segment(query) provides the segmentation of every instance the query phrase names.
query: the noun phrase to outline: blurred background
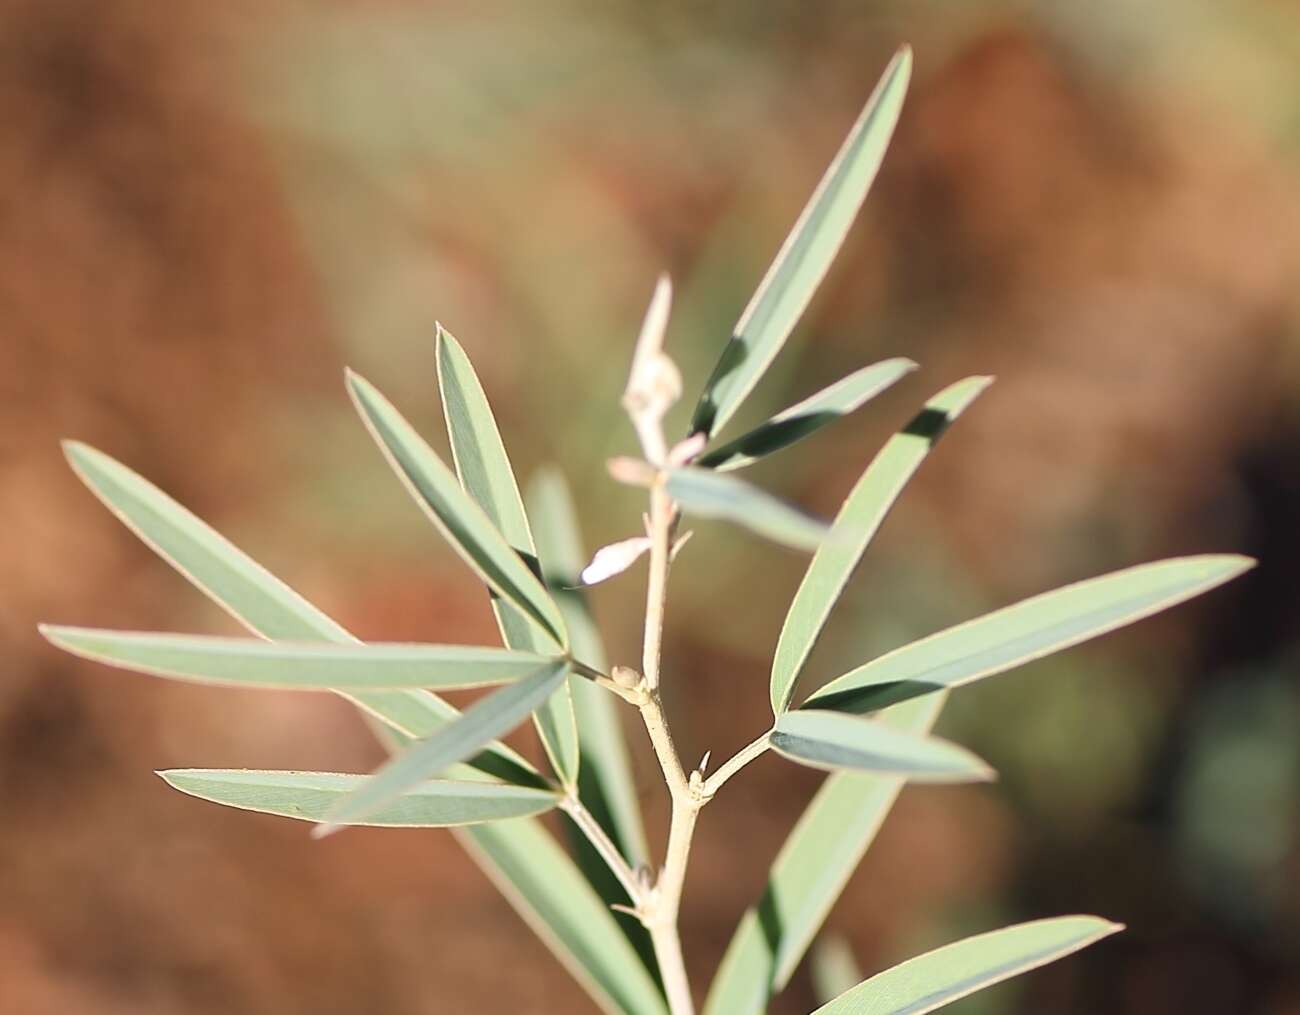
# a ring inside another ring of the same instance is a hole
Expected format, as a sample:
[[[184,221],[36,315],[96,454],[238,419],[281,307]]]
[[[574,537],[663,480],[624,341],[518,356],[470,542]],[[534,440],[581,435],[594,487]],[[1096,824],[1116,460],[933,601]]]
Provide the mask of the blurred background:
[[[968,933],[1060,912],[1093,911],[1130,925],[1118,939],[949,1010],[984,1013],[1299,1013],[1300,598],[1300,8],[1284,0],[910,3],[896,0],[605,2],[3,0],[0,4],[0,598],[0,1011],[29,1013],[578,1012],[591,1006],[445,833],[358,831],[311,844],[302,825],[205,806],[166,789],[151,770],[182,765],[367,770],[381,755],[341,700],[184,687],[74,662],[36,638],[37,620],[230,633],[234,627],[112,520],[67,470],[55,441],[69,435],[103,448],[162,485],[364,637],[476,642],[496,637],[480,590],[388,473],[343,396],[343,364],[366,373],[443,447],[432,355],[435,319],[455,333],[478,365],[520,474],[555,461],[573,481],[591,546],[635,532],[640,500],[604,477],[603,460],[635,446],[616,402],[655,273],[670,269],[680,292],[668,339],[693,399],[748,297],[898,43],[915,45],[917,72],[892,151],[856,228],[800,329],[738,422],[750,423],[865,363],[906,354],[923,368],[855,416],[755,468],[750,477],[815,510],[831,514],[880,443],[934,391],[970,372],[999,377],[925,465],[870,551],[811,664],[824,677],[905,640],[1056,585],[1169,554],[1241,550],[1263,559],[1248,577],[1151,622],[955,695],[940,725],[1003,772],[992,787],[908,790],[829,921],[867,972]],[[666,650],[672,712],[688,757],[729,754],[767,724],[767,660],[805,560],[719,525],[704,524],[675,571]],[[690,966],[702,988],[817,776],[769,757],[732,783],[703,819],[683,913]],[[593,595],[615,660],[636,659],[641,569]],[[655,842],[667,810],[647,743],[628,729]],[[803,1013],[815,1000],[806,970],[772,1010]]]

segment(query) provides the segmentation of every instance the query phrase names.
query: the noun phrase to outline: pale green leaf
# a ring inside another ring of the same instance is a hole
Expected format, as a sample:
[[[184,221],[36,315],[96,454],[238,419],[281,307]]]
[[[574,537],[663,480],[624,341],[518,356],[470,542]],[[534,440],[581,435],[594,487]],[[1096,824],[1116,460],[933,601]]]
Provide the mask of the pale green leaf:
[[[648,850],[640,807],[617,703],[608,692],[588,680],[571,680],[581,746],[580,796],[634,868],[648,861]],[[603,672],[608,670],[606,652],[582,591],[575,586],[585,559],[576,512],[566,481],[556,469],[543,469],[534,476],[528,490],[528,506],[534,525],[546,582],[564,613],[575,657]]]
[[[876,176],[899,115],[911,73],[911,50],[905,46],[897,53],[791,231],[742,316],[702,394],[692,422],[692,431],[712,436],[724,426],[770,365],[803,313],[838,252]]]
[[[774,715],[788,709],[798,677],[835,604],[864,552],[904,487],[945,430],[990,382],[991,378],[972,377],[948,387],[930,400],[908,425],[890,439],[872,461],[843,504],[829,535],[814,557],[794,597],[779,636],[772,667],[770,693]]]
[[[479,505],[461,487],[455,475],[383,395],[363,378],[349,370],[347,377],[348,389],[369,431],[406,487],[459,554],[491,589],[519,608],[556,644],[567,648],[565,628],[557,607],[538,579],[500,533]]]
[[[775,542],[800,549],[816,549],[829,531],[826,524],[760,489],[740,480],[701,468],[684,467],[669,471],[666,487],[669,493],[679,504],[685,514],[701,517],[723,519],[737,523]]]
[[[349,690],[411,688],[461,689],[520,680],[547,663],[557,662],[555,657],[491,647],[389,643],[345,644],[270,642],[253,639],[106,630],[42,624],[40,631],[51,643],[81,657],[150,674],[201,683],[268,688],[315,690]]]
[[[472,704],[455,720],[443,726],[428,738],[418,741],[395,756],[354,791],[341,799],[332,807],[325,821],[315,832],[319,837],[328,834],[339,826],[358,822],[418,784],[441,774],[451,766],[470,757],[486,744],[508,732],[520,723],[545,700],[566,677],[566,663],[547,663],[524,679],[495,691]]]
[[[781,412],[754,429],[700,457],[694,464],[724,472],[743,468],[772,453],[794,444],[832,422],[856,410],[916,368],[916,364],[907,358],[896,358],[861,369]]]
[[[112,458],[84,444],[65,441],[64,450],[76,474],[116,517],[192,584],[246,627],[263,638],[357,644],[355,637],[160,489]],[[408,738],[426,736],[460,713],[452,706],[427,690],[367,691],[343,696],[386,724],[388,745],[399,746]],[[543,780],[527,761],[504,744],[495,744],[471,761],[475,768],[509,781],[537,785]]]
[[[805,810],[774,861],[761,901],[744,913],[710,989],[704,1015],[760,1015],[771,998],[786,986],[829,912],[872,842],[905,782],[897,777],[844,772],[829,777]],[[900,731],[921,735],[931,729],[945,696],[940,694],[886,710],[878,720]]]
[[[314,772],[207,769],[178,769],[157,773],[171,786],[191,796],[235,808],[314,822],[321,820],[340,799],[359,788],[368,777],[363,775]],[[387,805],[376,810],[357,824],[394,827],[448,827],[531,816],[556,808],[562,797],[555,791],[485,782],[430,781],[414,786]]]
[[[566,853],[547,835],[540,822],[535,819],[476,826],[457,835],[500,890],[539,937],[609,1015],[668,1015],[662,994],[603,899],[592,888]]]
[[[946,630],[889,653],[834,680],[816,692],[803,707],[865,713],[941,689],[956,687],[1005,671],[1128,624],[1212,589],[1251,568],[1255,561],[1236,555],[1206,555],[1172,559],[1134,567],[1057,589]]]
[[[1069,916],[1028,922],[973,937],[918,956],[866,980],[829,1003],[817,1009],[814,1015],[924,1015],[987,987],[1042,966],[1077,951],[1123,929],[1120,925],[1092,916]]]
[[[902,777],[909,781],[950,783],[990,780],[994,775],[986,763],[964,748],[940,738],[902,732],[882,722],[830,711],[799,710],[778,716],[771,738],[772,748],[786,757],[805,765],[830,771],[848,769]]]
[[[633,869],[650,862],[643,822],[619,710],[613,696],[589,680],[570,680],[582,753],[577,786],[580,799]],[[574,505],[566,482],[557,469],[545,468],[534,475],[527,493],[527,504],[537,540],[545,579],[565,616],[575,657],[602,671],[608,670],[605,648],[576,578],[585,558]],[[630,906],[632,900],[584,833],[566,816],[565,825],[573,855],[586,878],[606,905]],[[625,913],[615,913],[615,921],[650,971],[657,970],[652,941],[641,921]]]
[[[518,485],[489,402],[469,358],[454,337],[439,325],[437,332],[437,356],[439,385],[456,471],[465,491],[476,501],[507,542],[538,574],[537,553]],[[574,681],[567,679],[556,692],[533,716],[543,746],[561,782],[570,787],[577,783],[579,760],[579,743],[571,687]],[[546,639],[516,606],[494,595],[491,602],[505,643],[509,648],[537,652],[545,651]]]

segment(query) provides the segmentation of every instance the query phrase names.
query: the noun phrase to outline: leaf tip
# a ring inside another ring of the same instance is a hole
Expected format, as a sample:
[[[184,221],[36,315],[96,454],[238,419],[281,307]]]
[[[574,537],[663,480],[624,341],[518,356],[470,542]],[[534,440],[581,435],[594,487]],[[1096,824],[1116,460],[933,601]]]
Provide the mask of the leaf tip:
[[[73,462],[75,462],[88,456],[92,450],[90,446],[78,440],[69,438],[64,438],[59,441],[60,446],[66,458]]]
[[[1234,577],[1253,569],[1258,565],[1258,559],[1247,555],[1231,553],[1218,555],[1217,559],[1224,566],[1224,570]]]
[[[459,349],[459,343],[448,329],[439,321],[435,324],[435,343],[436,353],[440,370],[450,353]]]
[[[37,633],[50,644],[62,649],[69,650],[68,635],[75,629],[65,626],[43,622],[36,625]]]

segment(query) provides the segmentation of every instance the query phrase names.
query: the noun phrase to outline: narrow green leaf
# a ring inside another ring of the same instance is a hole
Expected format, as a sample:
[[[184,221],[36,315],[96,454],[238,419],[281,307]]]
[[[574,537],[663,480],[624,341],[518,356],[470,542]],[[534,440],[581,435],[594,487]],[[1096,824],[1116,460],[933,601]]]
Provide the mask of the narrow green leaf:
[[[839,250],[875,178],[899,115],[911,72],[911,50],[904,46],[894,57],[858,119],[807,204],[740,319],[704,391],[693,418],[692,431],[713,435],[724,426],[774,359],[807,306]]]
[[[465,491],[477,502],[508,543],[537,572],[537,552],[518,486],[488,399],[467,355],[452,334],[437,326],[437,359],[440,390],[456,471]],[[577,783],[579,760],[579,742],[570,682],[568,678],[550,699],[533,714],[543,747],[563,784],[572,787]],[[546,651],[546,639],[516,606],[494,595],[491,603],[507,647],[534,652]]]
[[[428,738],[417,742],[397,755],[368,779],[360,787],[337,802],[314,833],[318,837],[328,834],[339,826],[355,823],[373,813],[416,785],[442,773],[451,766],[471,756],[486,744],[508,732],[520,723],[548,697],[565,678],[568,667],[562,662],[546,664],[524,679],[496,691],[472,704],[454,721],[445,725]]]
[[[459,554],[491,589],[524,612],[556,645],[567,647],[566,633],[558,608],[530,569],[508,543],[477,503],[462,489],[453,473],[383,395],[362,377],[350,371],[346,374],[349,391],[369,431],[407,488]]]
[[[761,1015],[770,999],[786,986],[831,909],[878,832],[905,782],[897,777],[843,772],[829,776],[804,812],[774,861],[761,901],[744,914],[711,986],[704,1015]],[[879,721],[901,731],[922,736],[932,727],[946,695],[940,694],[885,710]]]
[[[865,713],[944,688],[952,688],[1002,672],[1105,633],[1148,616],[1223,584],[1255,565],[1251,559],[1234,555],[1204,555],[1174,559],[1133,567],[1045,593],[933,635],[889,653],[834,680],[819,690],[803,707]]]
[[[836,712],[803,710],[784,713],[778,717],[771,739],[772,748],[798,763],[831,771],[850,769],[902,777],[910,781],[951,783],[990,780],[994,773],[985,763],[964,748],[940,738],[901,732],[884,723]]]
[[[617,706],[609,693],[588,680],[570,680],[581,743],[580,798],[596,816],[633,868],[648,861],[648,847],[630,760]],[[564,614],[575,657],[601,671],[608,671],[606,652],[582,591],[576,587],[578,573],[586,562],[575,509],[567,483],[558,470],[544,469],[535,474],[528,489],[528,507],[535,524],[545,579]]]
[[[668,475],[667,489],[685,513],[701,517],[725,519],[739,524],[773,541],[795,548],[809,550],[818,548],[829,530],[826,524],[750,484],[706,469],[685,467],[672,470]]]
[[[235,808],[314,822],[320,821],[339,800],[359,788],[368,777],[361,775],[312,772],[209,769],[183,769],[158,772],[169,785],[191,796]],[[358,824],[394,827],[446,827],[532,816],[555,808],[562,797],[555,791],[485,782],[430,781],[415,786],[389,804],[375,811]]]
[[[459,833],[461,840],[497,886],[543,942],[597,1001],[603,1011],[616,1015],[668,1015],[663,996],[627,938],[622,935],[614,915],[568,857],[535,819],[477,826]]]
[[[794,444],[832,422],[854,411],[917,368],[917,364],[907,358],[895,358],[861,369],[781,412],[756,428],[700,457],[697,466],[725,472],[745,467],[774,452]]]
[[[316,690],[391,689],[413,687],[456,689],[515,681],[534,672],[539,666],[558,661],[553,657],[492,647],[388,643],[340,644],[269,642],[261,640],[41,625],[40,631],[52,644],[84,658],[155,675],[203,683],[269,688]]]
[[[531,927],[605,1010],[663,1015],[663,997],[630,945],[615,933],[615,918],[536,819],[522,819],[452,831]],[[263,637],[348,643],[357,641],[349,633],[159,489],[113,459],[84,445],[70,442],[64,446],[72,466],[90,489],[123,523],[201,591],[249,629]],[[408,738],[425,738],[461,715],[442,698],[422,689],[344,695],[361,709],[382,719],[391,731],[390,749]],[[509,747],[497,741],[464,765],[448,770],[460,779],[489,776],[527,785],[545,785],[537,770]]]
[[[1092,916],[1072,916],[1028,922],[972,937],[916,957],[864,981],[831,1002],[817,1009],[814,1015],[923,1015],[999,982],[1040,967],[1079,950],[1123,929],[1120,925]]]
[[[63,444],[71,466],[90,490],[123,524],[199,590],[255,634],[271,639],[357,644],[357,640],[341,626],[261,566],[171,497],[119,462],[89,446],[70,441]],[[386,723],[388,746],[399,746],[405,738],[426,736],[461,713],[448,703],[424,689],[343,694],[366,713]],[[475,768],[512,782],[538,785],[544,781],[527,761],[504,744],[495,744],[470,762]]]
[[[891,437],[862,475],[841,508],[828,537],[813,558],[787,613],[774,656],[770,689],[772,708],[777,716],[789,707],[798,677],[848,579],[903,488],[946,429],[992,380],[974,376],[942,390],[898,433]]]
[[[570,679],[582,753],[577,788],[580,799],[633,869],[650,862],[642,816],[618,706],[610,694],[590,681]],[[609,671],[605,648],[576,577],[586,560],[576,514],[567,483],[557,469],[546,468],[533,475],[527,494],[528,511],[533,522],[546,582],[565,616],[575,657],[600,670]],[[565,814],[565,826],[572,853],[586,879],[606,905],[630,905],[632,900],[583,832]],[[614,920],[653,977],[659,976],[650,934],[636,917],[615,911]]]

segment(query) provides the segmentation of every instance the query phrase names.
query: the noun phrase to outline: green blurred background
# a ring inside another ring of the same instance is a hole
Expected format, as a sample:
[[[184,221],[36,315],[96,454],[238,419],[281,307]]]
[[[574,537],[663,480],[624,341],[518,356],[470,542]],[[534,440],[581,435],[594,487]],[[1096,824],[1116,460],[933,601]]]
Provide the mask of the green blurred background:
[[[1062,583],[1168,554],[1237,550],[1262,556],[1254,574],[1173,613],[955,696],[942,724],[1003,772],[993,787],[909,790],[830,920],[866,972],[963,934],[1035,917],[1087,910],[1129,923],[1128,932],[1062,964],[949,1010],[982,1013],[1300,1013],[1298,614],[1295,573],[1300,564],[1300,8],[1283,0],[1103,2],[556,2],[3,0],[0,11],[0,639],[0,1011],[30,1013],[569,1012],[591,1007],[445,833],[358,831],[311,844],[302,825],[207,807],[166,790],[150,769],[194,765],[366,770],[380,759],[360,722],[335,699],[172,686],[73,662],[36,639],[37,620],[227,632],[233,628],[95,505],[61,461],[57,437],[86,439],[153,478],[365,637],[482,642],[495,634],[475,582],[408,501],[353,418],[339,379],[346,362],[376,381],[442,446],[431,340],[438,319],[459,337],[483,375],[519,473],[556,461],[574,482],[591,545],[635,532],[639,499],[604,478],[603,460],[635,446],[616,402],[655,273],[670,269],[680,294],[667,341],[695,394],[742,307],[895,47],[910,40],[918,65],[897,138],[865,211],[799,331],[739,421],[749,423],[865,363],[907,354],[923,369],[854,417],[754,469],[755,480],[830,514],[877,447],[928,395],[969,372],[1000,377],[926,464],[865,560],[811,665],[824,675],[925,632]],[[727,754],[765,727],[767,659],[804,560],[717,524],[704,524],[675,571],[666,655],[671,711],[688,756]],[[733,782],[703,818],[684,914],[690,969],[702,987],[817,777],[770,757]],[[636,659],[640,571],[594,595],[616,661]],[[667,817],[647,743],[628,729],[655,839]],[[804,971],[773,1011],[807,1012],[813,991]]]

